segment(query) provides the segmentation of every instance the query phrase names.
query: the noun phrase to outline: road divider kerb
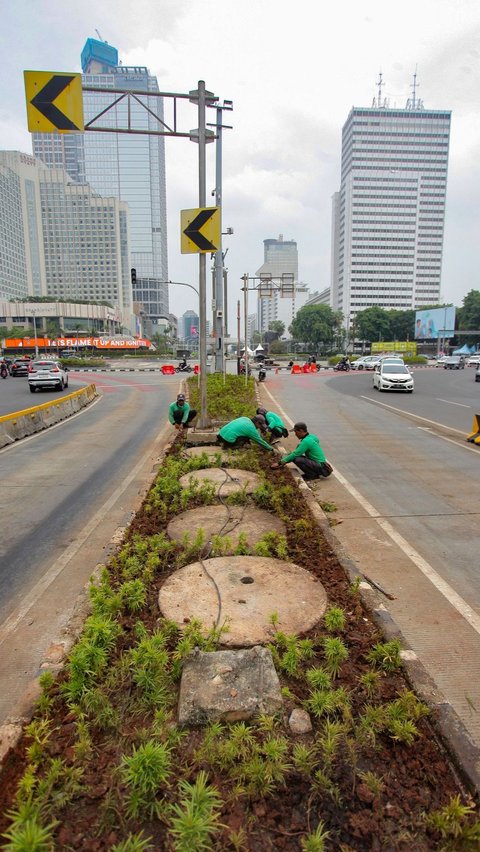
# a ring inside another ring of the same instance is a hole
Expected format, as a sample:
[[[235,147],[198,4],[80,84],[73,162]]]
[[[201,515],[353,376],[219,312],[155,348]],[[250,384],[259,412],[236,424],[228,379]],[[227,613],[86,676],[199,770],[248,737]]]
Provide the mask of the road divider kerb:
[[[6,415],[0,416],[0,448],[7,446],[21,439],[43,430],[71,416],[89,404],[98,395],[95,384],[91,384],[61,398]]]

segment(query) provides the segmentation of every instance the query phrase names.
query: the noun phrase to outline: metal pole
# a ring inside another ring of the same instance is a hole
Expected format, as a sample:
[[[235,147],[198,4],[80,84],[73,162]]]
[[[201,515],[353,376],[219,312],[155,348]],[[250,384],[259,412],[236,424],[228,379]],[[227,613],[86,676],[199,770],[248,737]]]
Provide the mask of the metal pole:
[[[199,379],[200,401],[200,410],[199,427],[203,428],[208,425],[207,408],[207,390],[206,385],[207,381],[206,372],[207,365],[206,348],[206,254],[200,252],[199,257],[199,317],[200,329],[199,351],[200,373]],[[205,81],[198,81],[198,133],[199,155],[199,208],[204,208],[206,204],[206,141],[205,124],[206,112]]]
[[[237,300],[237,375],[240,375],[240,300]]]
[[[216,112],[216,176],[215,203],[219,210],[220,220],[220,239],[218,249],[215,254],[214,267],[215,286],[214,290],[215,296],[215,314],[214,323],[216,347],[215,354],[215,372],[224,372],[224,329],[223,280],[222,223],[221,217],[222,213],[222,109],[217,107]]]
[[[35,311],[32,311],[33,322],[34,330],[34,336],[35,354],[35,358],[38,359],[38,348],[37,333],[36,320]]]
[[[248,299],[248,274],[244,274],[243,279],[244,285],[243,289],[244,293],[244,329],[245,347],[244,351],[245,369],[245,384],[247,387],[248,381],[248,365],[247,342],[248,333],[247,330],[247,321]]]

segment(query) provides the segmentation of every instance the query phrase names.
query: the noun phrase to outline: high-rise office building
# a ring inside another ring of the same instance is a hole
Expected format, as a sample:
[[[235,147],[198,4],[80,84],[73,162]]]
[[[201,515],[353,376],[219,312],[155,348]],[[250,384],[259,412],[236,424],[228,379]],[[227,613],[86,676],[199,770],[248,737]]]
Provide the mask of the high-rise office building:
[[[110,303],[119,309],[125,326],[132,330],[132,308],[127,227],[127,205],[114,197],[103,198],[92,191],[89,185],[73,183],[64,170],[46,167],[32,156],[13,151],[0,152],[0,297],[17,299],[32,296],[51,296],[53,300],[65,301],[78,299]]]
[[[41,220],[41,209],[38,165],[32,156],[14,151],[0,151],[0,297],[4,299],[25,299],[28,295],[37,296],[46,295],[46,282]]]
[[[342,131],[341,188],[333,197],[332,238],[331,307],[342,311],[347,329],[358,312],[375,305],[388,309],[406,310],[434,304],[440,300],[441,273],[451,112],[424,109],[422,102],[413,98],[405,109],[389,108],[385,105],[352,109]]]
[[[298,255],[297,244],[295,240],[284,240],[281,233],[277,239],[264,239],[264,262],[256,274],[257,276],[270,275],[274,281],[271,297],[258,298],[257,313],[258,318],[257,322],[258,330],[263,333],[268,330],[271,321],[280,321],[284,323],[287,335],[290,325],[295,317],[297,312],[305,303],[308,297],[308,288],[303,284],[298,284]],[[292,275],[295,286],[294,292],[282,296],[279,287],[281,275]]]
[[[163,136],[90,131],[82,135],[61,136],[57,134],[33,134],[34,154],[50,167],[63,167],[75,182],[88,182],[96,193],[104,197],[114,197],[128,204],[129,212],[128,220],[131,266],[136,269],[136,282],[133,286],[132,300],[143,305],[144,315],[153,320],[168,315],[168,280],[165,169],[165,146]],[[117,49],[103,42],[88,38],[81,55],[84,85],[128,91],[159,92],[157,80],[144,66],[129,67],[119,64]],[[153,116],[163,119],[163,99],[156,97],[142,99],[147,109],[134,100],[121,100],[98,121],[103,127],[127,127],[129,109],[131,125],[136,129],[159,130],[159,121]],[[87,122],[118,98],[118,94],[84,92],[84,110]]]

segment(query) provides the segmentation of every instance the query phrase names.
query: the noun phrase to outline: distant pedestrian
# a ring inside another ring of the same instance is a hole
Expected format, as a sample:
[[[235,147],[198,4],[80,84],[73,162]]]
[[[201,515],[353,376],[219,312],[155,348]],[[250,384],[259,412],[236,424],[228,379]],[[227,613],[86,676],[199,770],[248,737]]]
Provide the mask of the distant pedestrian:
[[[288,431],[280,417],[274,412],[268,411],[264,408],[259,407],[256,410],[257,415],[263,417],[265,421],[266,428],[270,433],[269,438],[271,442],[275,441],[283,437],[288,437]]]
[[[217,436],[217,442],[221,444],[224,448],[237,448],[243,446],[251,441],[270,451],[274,449],[262,438],[260,433],[265,423],[264,418],[257,415],[251,419],[247,417],[240,417],[231,421],[221,428]]]
[[[320,445],[318,437],[312,435],[308,432],[307,425],[303,422],[299,422],[294,425],[293,431],[300,442],[294,451],[284,456],[279,462],[272,463],[271,468],[276,469],[283,465],[293,462],[302,472],[304,481],[307,481],[329,476],[333,469],[326,459],[324,452]]]
[[[168,418],[170,423],[178,430],[182,429],[186,430],[197,415],[197,411],[193,409],[190,409],[189,403],[187,402],[184,394],[180,393],[177,397],[176,401],[172,402],[169,407]]]

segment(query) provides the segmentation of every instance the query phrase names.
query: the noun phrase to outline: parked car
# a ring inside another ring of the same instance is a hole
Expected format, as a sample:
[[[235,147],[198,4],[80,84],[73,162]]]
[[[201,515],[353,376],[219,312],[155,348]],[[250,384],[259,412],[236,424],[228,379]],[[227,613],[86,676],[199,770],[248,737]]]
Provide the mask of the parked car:
[[[30,362],[30,359],[27,357],[21,357],[13,360],[10,366],[10,373],[12,377],[21,376],[27,376]]]
[[[444,359],[443,364],[444,369],[464,369],[465,365],[465,360],[463,356],[458,356],[452,355],[454,356],[449,356]]]
[[[479,382],[480,380],[480,363],[479,363],[476,368],[475,375],[475,382]]]
[[[448,356],[442,355],[444,356],[441,356],[436,359],[435,367],[441,367],[443,368],[444,363],[447,357]]]
[[[392,363],[387,362],[381,364],[375,369],[373,377],[373,388],[380,391],[391,390],[396,390],[405,391],[409,393],[413,392],[414,386],[414,379],[408,369],[404,364]]]
[[[467,365],[470,366],[478,366],[480,363],[480,354],[474,354],[467,359]]]
[[[28,373],[28,380],[30,392],[33,393],[44,388],[52,388],[58,390],[62,390],[68,386],[68,377],[67,372],[58,361],[43,359],[32,361]]]
[[[356,370],[373,370],[380,360],[380,356],[374,355],[361,357],[351,362],[351,369]]]

